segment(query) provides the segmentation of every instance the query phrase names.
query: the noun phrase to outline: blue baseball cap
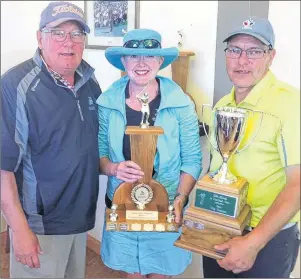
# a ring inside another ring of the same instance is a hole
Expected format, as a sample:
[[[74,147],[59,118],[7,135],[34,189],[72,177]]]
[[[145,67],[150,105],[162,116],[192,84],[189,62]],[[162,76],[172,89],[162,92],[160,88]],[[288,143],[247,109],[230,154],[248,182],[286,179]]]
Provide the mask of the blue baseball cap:
[[[271,24],[268,19],[264,18],[256,17],[254,16],[244,21],[239,25],[235,27],[234,28],[227,36],[224,40],[223,42],[227,42],[228,41],[234,36],[240,34],[245,34],[250,35],[258,39],[266,45],[271,46],[269,47],[274,48],[275,42],[275,36],[272,25]]]
[[[82,10],[77,6],[71,3],[63,1],[59,2],[52,2],[45,8],[41,14],[40,22],[39,27],[40,30],[45,27],[55,27],[64,22],[73,20],[78,22],[82,27],[86,33],[90,33],[90,29],[86,23],[84,14]]]

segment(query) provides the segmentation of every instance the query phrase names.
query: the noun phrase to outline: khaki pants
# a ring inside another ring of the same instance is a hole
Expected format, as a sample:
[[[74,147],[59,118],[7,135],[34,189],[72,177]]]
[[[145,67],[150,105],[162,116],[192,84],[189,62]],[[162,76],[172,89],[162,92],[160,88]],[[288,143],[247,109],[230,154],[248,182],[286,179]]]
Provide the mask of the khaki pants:
[[[80,233],[82,234],[66,235],[37,235],[41,247],[43,251],[43,254],[39,256],[41,266],[39,269],[33,268],[33,269],[16,261],[12,245],[12,241],[10,241],[11,245],[10,262],[10,278],[85,278],[85,272],[86,248],[87,237],[87,233]]]

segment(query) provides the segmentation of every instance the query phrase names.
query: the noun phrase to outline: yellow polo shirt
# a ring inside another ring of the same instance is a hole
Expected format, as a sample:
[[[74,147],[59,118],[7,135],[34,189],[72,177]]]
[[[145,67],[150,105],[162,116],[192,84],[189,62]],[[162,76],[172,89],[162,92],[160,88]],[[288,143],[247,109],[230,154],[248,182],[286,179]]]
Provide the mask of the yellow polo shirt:
[[[252,217],[250,226],[255,227],[267,211],[277,196],[286,184],[286,180],[285,167],[300,164],[300,91],[293,87],[276,79],[273,73],[270,70],[263,79],[258,83],[241,103],[237,105],[234,96],[234,89],[233,87],[231,93],[223,97],[214,107],[232,106],[239,108],[244,108],[262,111],[264,112],[261,127],[259,128],[261,116],[260,113],[249,114],[246,127],[245,134],[238,149],[240,150],[258,133],[249,146],[239,154],[232,155],[228,163],[229,169],[234,175],[244,177],[248,180],[249,184],[247,203],[251,206],[252,212]],[[220,154],[216,151],[212,149],[212,160],[210,169],[215,170],[221,165],[222,161]],[[294,217],[290,222],[296,222],[300,220],[300,210]]]

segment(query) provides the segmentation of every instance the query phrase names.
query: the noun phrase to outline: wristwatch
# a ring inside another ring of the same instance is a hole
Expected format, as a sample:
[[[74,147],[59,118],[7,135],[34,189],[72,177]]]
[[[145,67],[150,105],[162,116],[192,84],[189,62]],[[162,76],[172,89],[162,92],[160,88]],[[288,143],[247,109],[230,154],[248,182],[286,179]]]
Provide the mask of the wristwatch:
[[[184,201],[183,207],[185,207],[188,203],[189,199],[189,195],[185,193],[181,192],[177,192],[174,198],[174,201],[177,197],[182,196],[185,198],[185,203]]]

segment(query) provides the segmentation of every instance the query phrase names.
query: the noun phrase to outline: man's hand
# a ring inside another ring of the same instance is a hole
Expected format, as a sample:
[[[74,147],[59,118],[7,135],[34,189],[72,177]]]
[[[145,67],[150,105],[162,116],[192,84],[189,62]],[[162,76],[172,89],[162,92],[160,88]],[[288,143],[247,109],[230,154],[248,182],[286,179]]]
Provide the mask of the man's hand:
[[[39,242],[37,237],[31,230],[28,230],[24,231],[12,232],[12,243],[14,251],[15,256],[17,261],[22,263],[23,265],[27,265],[31,268],[38,268],[40,267],[39,254],[42,254],[42,250],[39,244]]]
[[[250,269],[253,265],[260,249],[258,245],[250,240],[247,235],[243,236],[235,237],[228,241],[224,243],[219,245],[215,245],[214,249],[221,250],[228,250],[226,256],[221,260],[217,260],[218,264],[223,268],[234,273],[239,273]]]

